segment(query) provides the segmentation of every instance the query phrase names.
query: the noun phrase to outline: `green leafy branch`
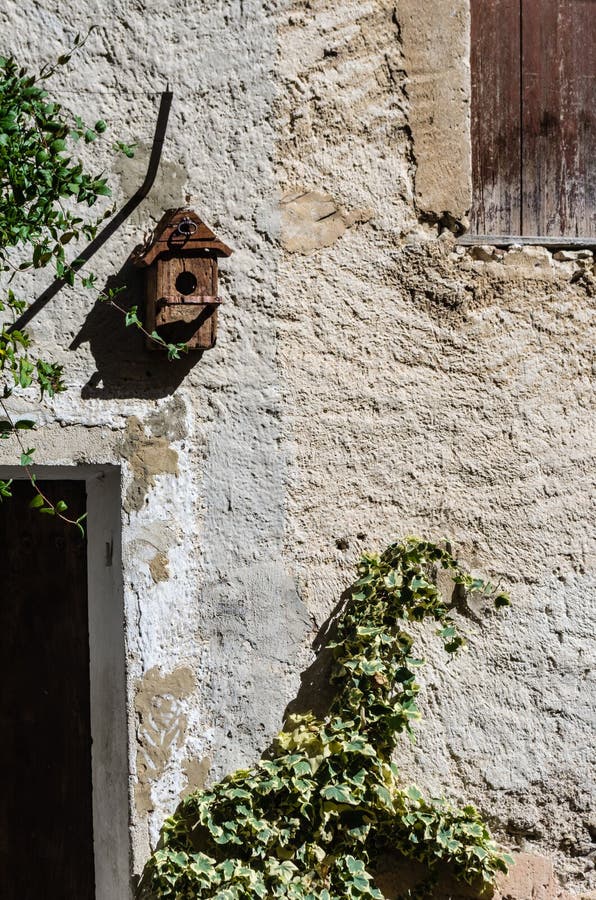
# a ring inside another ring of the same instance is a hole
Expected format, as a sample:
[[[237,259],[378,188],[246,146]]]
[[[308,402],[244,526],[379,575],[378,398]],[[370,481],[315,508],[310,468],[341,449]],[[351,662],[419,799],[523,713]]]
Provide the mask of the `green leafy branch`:
[[[327,715],[322,720],[310,714],[290,717],[268,753],[251,770],[239,770],[208,789],[192,793],[163,825],[159,847],[148,861],[140,883],[140,898],[236,900],[281,897],[297,900],[336,900],[384,897],[374,883],[375,867],[381,854],[390,853],[425,864],[429,874],[425,882],[403,896],[430,897],[442,866],[461,881],[481,888],[492,884],[497,873],[506,871],[511,858],[496,846],[483,819],[471,804],[458,808],[442,799],[426,799],[415,786],[403,786],[393,758],[399,734],[412,734],[413,724],[421,718],[416,699],[420,687],[416,676],[425,661],[415,655],[412,625],[429,619],[437,624],[437,634],[448,654],[455,654],[466,642],[451,617],[452,606],[441,597],[433,577],[437,569],[446,569],[455,583],[468,592],[490,596],[497,608],[510,604],[508,595],[464,571],[448,550],[428,541],[412,538],[389,547],[382,555],[366,554],[359,563],[357,580],[337,623],[336,640],[329,645],[334,659],[333,679],[338,691]]]
[[[87,210],[111,193],[104,173],[89,171],[74,152],[78,143],[92,144],[106,132],[107,124],[101,119],[89,126],[79,115],[71,116],[48,95],[46,83],[59,67],[66,65],[88,38],[91,29],[85,36],[77,35],[70,50],[36,74],[32,74],[12,57],[0,56],[0,273],[5,273],[10,283],[17,273],[52,268],[56,276],[70,286],[80,283],[85,289],[95,289],[96,275],[79,273],[85,261],[80,256],[69,262],[66,257],[69,245],[81,239],[94,240],[102,221],[112,215],[113,208],[90,220],[81,208]],[[30,336],[26,329],[17,327],[18,319],[30,304],[9,288],[0,299],[0,313],[6,313],[9,320],[0,324],[0,392],[6,401],[15,390],[24,391],[36,383],[42,400],[65,390],[63,366],[50,359],[38,358],[33,354]],[[47,514],[54,515],[70,523],[63,500],[53,505],[37,487],[30,466],[34,450],[26,448],[19,437],[28,419],[13,423],[3,402],[5,418],[0,424],[0,438],[16,437],[21,449],[21,464],[25,467],[35,491],[32,506]],[[185,344],[169,344],[155,332],[147,332],[138,317],[136,308],[127,312],[114,301],[117,291],[109,290],[99,296],[124,315],[126,324],[138,327],[149,340],[166,350],[169,359],[178,359],[186,349]],[[111,149],[129,157],[134,154],[134,146],[118,140]],[[0,480],[0,499],[11,497],[10,482]],[[74,522],[82,530],[81,519]]]
[[[44,84],[58,68],[66,64],[74,51],[84,44],[88,36],[76,35],[72,49],[35,76],[10,57],[0,57],[0,272],[8,273],[9,283],[18,272],[53,267],[56,276],[73,285],[79,261],[69,265],[65,258],[67,244],[82,237],[89,240],[95,237],[99,224],[111,211],[91,221],[77,211],[81,207],[92,208],[99,198],[109,195],[110,191],[103,173],[88,172],[80,160],[72,157],[72,146],[81,140],[89,144],[106,131],[106,123],[99,119],[92,128],[79,117],[70,118],[59,104],[50,99]],[[13,324],[3,323],[0,327],[0,371],[3,377],[2,403],[5,419],[0,422],[0,437],[5,439],[14,434],[21,449],[21,461],[34,488],[33,508],[75,524],[82,530],[81,520],[72,520],[63,513],[68,509],[63,500],[53,504],[37,486],[31,467],[34,449],[25,447],[21,438],[22,431],[33,428],[31,420],[12,421],[4,402],[16,390],[27,390],[35,381],[43,398],[64,391],[63,367],[54,361],[32,356],[29,333],[15,324],[29,304],[10,288],[0,300],[0,312],[7,312]],[[10,482],[1,481],[0,499],[11,497]]]
[[[106,303],[123,315],[126,327],[134,327],[138,330],[150,341],[156,345],[166,350],[168,360],[176,360],[180,358],[183,353],[188,353],[188,347],[185,342],[175,343],[167,342],[162,338],[156,330],[149,332],[144,326],[138,315],[138,306],[133,306],[127,309],[120,306],[114,299],[124,288],[118,289],[111,289],[105,292],[100,296],[100,300]]]

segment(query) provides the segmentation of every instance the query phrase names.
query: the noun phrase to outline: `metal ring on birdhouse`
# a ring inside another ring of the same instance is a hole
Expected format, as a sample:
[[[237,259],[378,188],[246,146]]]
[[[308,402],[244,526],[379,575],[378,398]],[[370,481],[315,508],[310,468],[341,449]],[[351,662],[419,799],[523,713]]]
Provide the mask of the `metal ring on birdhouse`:
[[[182,235],[188,237],[194,234],[197,230],[197,224],[187,217],[184,217],[179,223],[177,227],[177,233]]]

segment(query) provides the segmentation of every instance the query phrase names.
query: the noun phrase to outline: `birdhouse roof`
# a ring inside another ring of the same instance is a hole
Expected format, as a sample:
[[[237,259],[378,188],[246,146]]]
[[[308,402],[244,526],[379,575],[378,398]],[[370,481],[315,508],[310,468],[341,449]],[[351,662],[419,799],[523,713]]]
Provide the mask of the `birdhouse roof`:
[[[185,209],[171,209],[166,212],[156,227],[152,236],[148,242],[134,258],[134,264],[140,266],[149,266],[162,254],[176,252],[192,253],[198,250],[210,250],[220,256],[230,256],[233,251],[216,236],[194,211]]]

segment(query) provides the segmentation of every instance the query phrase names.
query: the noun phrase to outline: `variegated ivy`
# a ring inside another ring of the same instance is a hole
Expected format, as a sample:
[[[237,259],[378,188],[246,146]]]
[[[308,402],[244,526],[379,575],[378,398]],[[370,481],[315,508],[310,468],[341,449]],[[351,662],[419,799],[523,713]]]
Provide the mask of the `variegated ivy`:
[[[509,604],[508,596],[466,573],[447,550],[424,540],[409,538],[386,549],[382,555],[365,554],[358,567],[359,577],[338,620],[336,640],[331,644],[337,694],[324,720],[311,714],[291,717],[267,753],[253,769],[238,771],[208,789],[192,793],[164,825],[159,846],[147,864],[138,890],[141,898],[212,898],[216,900],[281,897],[297,900],[330,900],[384,897],[374,883],[375,865],[381,853],[425,863],[429,878],[405,897],[431,897],[437,870],[445,865],[458,880],[486,887],[511,861],[492,841],[488,828],[472,805],[457,808],[443,800],[426,800],[417,788],[402,786],[394,759],[397,735],[411,733],[413,723],[421,717],[415,700],[419,689],[416,673],[424,661],[415,655],[412,623],[434,620],[447,654],[455,653],[465,642],[450,617],[451,606],[441,596],[432,578],[438,568],[446,569],[457,586],[491,596],[497,608]]]

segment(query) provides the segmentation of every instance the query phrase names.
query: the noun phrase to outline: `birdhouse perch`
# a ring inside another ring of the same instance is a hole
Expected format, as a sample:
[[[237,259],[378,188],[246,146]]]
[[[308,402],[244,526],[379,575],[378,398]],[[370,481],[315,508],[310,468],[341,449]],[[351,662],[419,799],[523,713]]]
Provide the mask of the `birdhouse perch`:
[[[168,343],[186,343],[188,350],[205,350],[215,346],[217,331],[218,308],[222,301],[218,296],[218,256],[231,256],[233,251],[217,238],[194,211],[178,209],[167,211],[160,221],[150,241],[133,260],[134,265],[145,268],[145,327],[150,333],[155,331]]]

